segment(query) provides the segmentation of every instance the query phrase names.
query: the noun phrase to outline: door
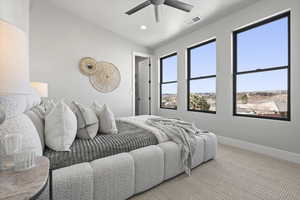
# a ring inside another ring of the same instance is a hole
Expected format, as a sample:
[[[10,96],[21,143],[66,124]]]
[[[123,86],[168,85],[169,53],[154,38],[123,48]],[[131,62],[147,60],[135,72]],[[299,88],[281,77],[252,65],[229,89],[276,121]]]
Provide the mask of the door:
[[[151,84],[150,75],[150,63],[149,58],[144,58],[140,59],[137,59],[136,70],[136,115],[148,115],[152,113],[150,113],[151,107],[150,109],[151,96],[150,98],[151,93],[151,89],[150,84]]]

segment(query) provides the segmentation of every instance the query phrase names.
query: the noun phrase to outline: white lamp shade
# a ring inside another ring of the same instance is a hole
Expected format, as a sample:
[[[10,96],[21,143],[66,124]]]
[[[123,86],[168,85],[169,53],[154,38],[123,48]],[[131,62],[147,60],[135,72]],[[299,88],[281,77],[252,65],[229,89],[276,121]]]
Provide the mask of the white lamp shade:
[[[29,88],[29,80],[28,47],[28,40],[25,33],[13,25],[0,21],[0,95],[11,94],[27,94],[30,92]]]
[[[48,85],[47,83],[37,82],[31,82],[31,87],[35,89],[40,96],[41,97],[48,97]]]

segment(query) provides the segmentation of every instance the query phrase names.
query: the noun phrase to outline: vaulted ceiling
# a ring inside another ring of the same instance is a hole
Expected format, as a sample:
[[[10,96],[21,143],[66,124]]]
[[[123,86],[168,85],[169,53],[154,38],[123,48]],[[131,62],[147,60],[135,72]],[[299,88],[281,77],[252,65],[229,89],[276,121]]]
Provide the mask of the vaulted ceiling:
[[[151,5],[131,16],[126,15],[125,12],[143,2],[145,0],[50,0],[59,7],[60,7],[101,27],[109,30],[136,43],[150,48],[154,48],[168,40],[177,37],[206,23],[209,23],[242,8],[254,3],[259,0],[182,0],[183,2],[191,4],[195,7],[192,12],[188,13],[166,6],[160,6],[161,18],[160,24],[155,22],[153,5]],[[190,24],[191,20],[195,17],[200,17],[201,19],[198,23]],[[141,25],[147,26],[147,30],[141,30]]]

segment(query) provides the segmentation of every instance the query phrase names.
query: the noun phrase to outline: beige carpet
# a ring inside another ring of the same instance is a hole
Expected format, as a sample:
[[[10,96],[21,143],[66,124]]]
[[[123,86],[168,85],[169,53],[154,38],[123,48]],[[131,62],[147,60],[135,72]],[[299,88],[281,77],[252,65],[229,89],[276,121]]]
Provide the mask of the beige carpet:
[[[300,200],[300,165],[298,165],[251,152],[228,146],[220,145],[217,159],[200,166],[192,171],[192,176],[181,175],[152,189],[129,200]]]

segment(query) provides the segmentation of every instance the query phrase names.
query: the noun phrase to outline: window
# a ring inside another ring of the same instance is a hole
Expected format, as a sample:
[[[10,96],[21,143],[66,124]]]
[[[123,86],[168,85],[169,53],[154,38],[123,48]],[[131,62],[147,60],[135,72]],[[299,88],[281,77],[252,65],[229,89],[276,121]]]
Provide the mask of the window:
[[[234,115],[239,116],[273,119],[290,120],[290,37],[290,13],[288,12],[236,31],[233,34],[233,59],[234,63],[233,70],[233,81],[234,91],[233,95],[234,105]]]
[[[214,39],[190,48],[187,50],[188,62],[188,111],[194,111],[212,113],[216,113],[216,40]]]
[[[160,59],[160,108],[169,109],[177,109],[177,53],[176,53],[169,55]]]

